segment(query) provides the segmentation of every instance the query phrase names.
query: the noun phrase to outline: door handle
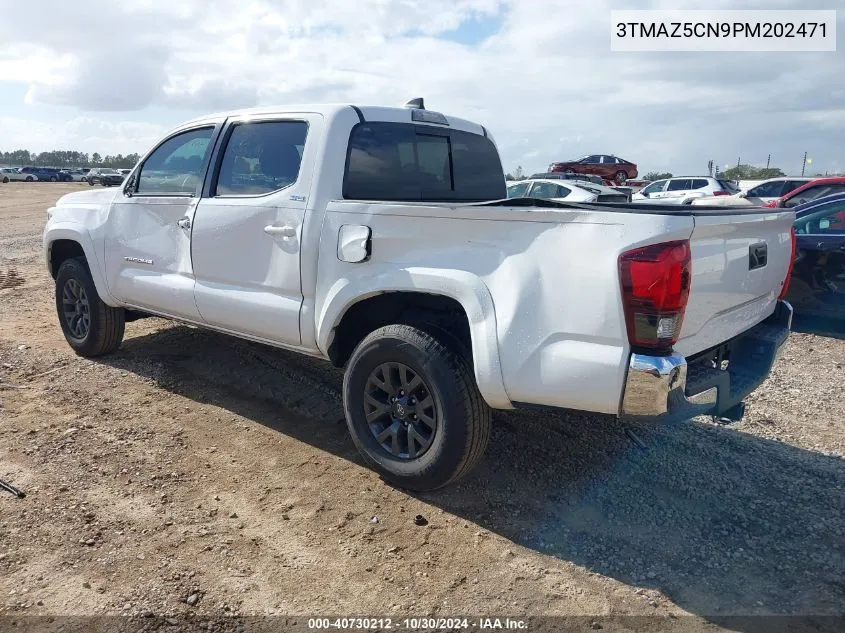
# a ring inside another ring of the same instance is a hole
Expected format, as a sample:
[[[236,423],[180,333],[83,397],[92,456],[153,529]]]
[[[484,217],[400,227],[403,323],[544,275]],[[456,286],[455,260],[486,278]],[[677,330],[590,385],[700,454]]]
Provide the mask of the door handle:
[[[296,237],[296,231],[295,227],[289,226],[279,226],[269,225],[264,228],[264,232],[270,235],[276,236],[280,236],[285,238]]]
[[[177,221],[177,225],[181,228],[183,229],[187,229],[191,228],[191,222],[189,218],[182,218]]]

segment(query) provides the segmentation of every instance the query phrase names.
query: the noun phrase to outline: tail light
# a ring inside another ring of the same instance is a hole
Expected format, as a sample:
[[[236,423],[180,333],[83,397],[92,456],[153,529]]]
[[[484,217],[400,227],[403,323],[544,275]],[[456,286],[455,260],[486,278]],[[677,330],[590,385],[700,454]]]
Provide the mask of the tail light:
[[[779,295],[778,299],[781,300],[785,298],[788,292],[797,252],[797,242],[795,228],[793,227],[791,231],[791,251],[789,263],[787,271],[780,294]]]
[[[731,192],[724,190],[717,190],[713,192],[714,196],[731,195]]]
[[[691,280],[691,252],[688,240],[663,243],[639,248],[623,253],[619,260],[622,297],[630,346],[669,351],[678,340],[689,295]]]

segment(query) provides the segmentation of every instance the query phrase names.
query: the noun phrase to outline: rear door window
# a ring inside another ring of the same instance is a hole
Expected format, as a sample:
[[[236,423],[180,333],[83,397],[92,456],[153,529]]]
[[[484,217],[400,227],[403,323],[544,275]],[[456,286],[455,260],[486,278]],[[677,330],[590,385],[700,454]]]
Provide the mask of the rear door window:
[[[708,187],[708,181],[705,179],[693,179],[690,188],[693,189],[702,189]]]
[[[350,135],[346,170],[343,186],[344,199],[391,201],[469,202],[503,199],[508,196],[504,175],[498,153],[492,141],[484,136],[465,132],[404,123],[373,122],[357,124]]]
[[[691,189],[691,179],[674,179],[669,181],[667,191],[683,191]]]
[[[795,180],[791,181],[787,181],[784,183],[784,187],[781,194],[778,195],[784,196],[790,193],[799,187],[807,183],[809,181],[802,181]]]
[[[552,198],[561,197],[559,194],[560,187],[556,184],[552,183],[539,182],[534,184],[531,190],[530,197],[535,198]]]
[[[288,120],[284,121],[267,121],[235,124],[232,128],[221,161],[215,189],[212,194],[217,196],[258,195],[269,193],[289,186],[297,181],[307,133],[307,122]]]

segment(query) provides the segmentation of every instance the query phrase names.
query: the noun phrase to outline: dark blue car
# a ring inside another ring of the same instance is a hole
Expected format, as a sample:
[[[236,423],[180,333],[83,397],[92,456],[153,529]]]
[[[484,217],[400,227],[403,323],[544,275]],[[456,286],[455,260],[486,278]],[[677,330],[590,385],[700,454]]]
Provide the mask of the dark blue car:
[[[845,193],[838,193],[810,201],[795,207],[796,218],[795,223],[797,253],[792,278],[786,299],[793,305],[796,315],[845,319]]]
[[[20,170],[23,173],[27,173],[32,174],[37,177],[39,181],[56,182],[68,182],[73,180],[71,175],[56,168],[40,167],[25,167]]]

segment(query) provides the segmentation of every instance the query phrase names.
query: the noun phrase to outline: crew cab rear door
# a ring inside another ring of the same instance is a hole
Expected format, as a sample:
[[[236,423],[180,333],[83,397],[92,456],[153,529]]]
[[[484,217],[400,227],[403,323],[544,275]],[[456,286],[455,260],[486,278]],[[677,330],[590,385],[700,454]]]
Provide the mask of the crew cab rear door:
[[[322,116],[313,113],[287,114],[228,119],[193,221],[192,250],[196,303],[203,320],[210,326],[271,342],[298,346],[301,342],[299,319],[303,298],[300,276],[302,229],[309,197],[319,138],[322,131]]]

